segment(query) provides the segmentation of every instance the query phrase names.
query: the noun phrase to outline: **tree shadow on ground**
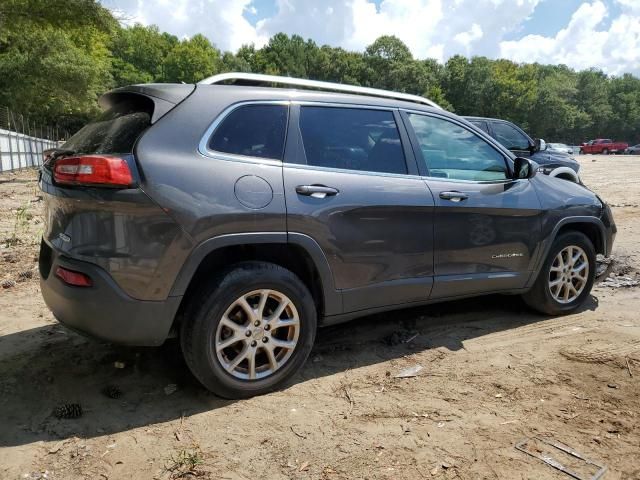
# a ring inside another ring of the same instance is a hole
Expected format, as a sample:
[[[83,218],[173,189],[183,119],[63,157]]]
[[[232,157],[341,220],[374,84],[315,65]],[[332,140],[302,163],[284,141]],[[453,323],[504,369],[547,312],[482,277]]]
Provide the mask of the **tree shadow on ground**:
[[[178,342],[173,340],[158,348],[128,348],[99,343],[82,337],[57,324],[53,324],[0,337],[0,407],[3,411],[3,427],[0,431],[0,447],[23,445],[39,441],[61,440],[75,436],[92,438],[164,422],[230,405],[233,401],[221,399],[203,389],[190,373],[180,354]],[[529,311],[518,297],[489,296],[479,298],[384,313],[321,329],[310,359],[300,373],[290,381],[290,385],[401,357],[442,347],[454,351],[464,348],[465,341],[493,333],[517,328],[549,319]],[[84,411],[82,417],[71,420],[59,420],[52,415],[54,407],[66,403],[80,403]],[[102,391],[109,385],[115,385],[123,392],[119,399],[108,398]],[[597,306],[597,299],[591,297],[581,309],[594,310]],[[173,383],[178,387],[174,393],[167,394],[164,389]]]

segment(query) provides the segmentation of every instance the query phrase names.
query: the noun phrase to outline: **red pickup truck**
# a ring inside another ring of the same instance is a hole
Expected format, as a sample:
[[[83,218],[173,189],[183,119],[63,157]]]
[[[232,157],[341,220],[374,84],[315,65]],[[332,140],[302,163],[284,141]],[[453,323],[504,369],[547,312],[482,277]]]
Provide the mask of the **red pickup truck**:
[[[580,148],[580,154],[602,154],[606,155],[610,153],[623,153],[628,147],[628,143],[618,142],[614,142],[610,139],[595,139],[581,145]]]

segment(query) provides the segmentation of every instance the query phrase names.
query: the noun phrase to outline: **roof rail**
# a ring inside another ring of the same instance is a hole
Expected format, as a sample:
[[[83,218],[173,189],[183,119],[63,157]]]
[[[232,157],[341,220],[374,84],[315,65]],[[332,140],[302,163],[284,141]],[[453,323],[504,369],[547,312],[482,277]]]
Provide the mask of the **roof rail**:
[[[379,89],[336,83],[280,76],[250,73],[233,72],[215,75],[201,80],[198,84],[218,84],[226,81],[235,80],[242,80],[256,82],[271,83],[312,88],[328,91],[333,91],[387,98],[400,100],[427,105],[435,108],[442,109],[438,104],[426,98],[420,96]]]

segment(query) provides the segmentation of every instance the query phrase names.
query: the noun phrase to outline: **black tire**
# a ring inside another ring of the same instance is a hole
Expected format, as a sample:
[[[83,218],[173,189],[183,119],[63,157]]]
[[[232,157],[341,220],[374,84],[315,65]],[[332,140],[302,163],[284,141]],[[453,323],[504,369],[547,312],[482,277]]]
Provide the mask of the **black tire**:
[[[196,378],[209,390],[221,397],[231,399],[246,398],[270,392],[279,388],[303,366],[314,344],[317,325],[317,315],[314,301],[309,291],[300,279],[287,269],[274,264],[263,262],[242,262],[234,265],[222,272],[199,290],[192,298],[185,311],[184,319],[181,324],[180,341],[185,361]],[[228,307],[242,295],[260,289],[271,289],[280,292],[289,298],[297,310],[300,322],[298,340],[293,352],[286,362],[265,379],[245,380],[232,376],[221,364],[213,347],[217,328]]]
[[[583,155],[585,154],[583,149],[580,149],[579,151],[579,155]]]
[[[577,231],[570,231],[560,235],[555,239],[533,286],[523,297],[528,306],[541,313],[552,315],[560,315],[569,313],[579,308],[590,294],[595,279],[596,265],[596,255],[594,247],[590,239],[582,233]],[[558,253],[568,246],[578,246],[585,252],[588,260],[589,270],[587,282],[584,289],[574,301],[564,304],[557,301],[552,295],[549,286],[549,277],[552,264]]]

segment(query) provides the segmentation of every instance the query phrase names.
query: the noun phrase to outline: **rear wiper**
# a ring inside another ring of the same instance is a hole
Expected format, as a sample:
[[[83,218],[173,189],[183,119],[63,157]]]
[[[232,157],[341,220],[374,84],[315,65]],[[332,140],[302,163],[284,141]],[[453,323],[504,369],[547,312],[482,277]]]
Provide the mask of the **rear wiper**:
[[[43,156],[45,160],[51,160],[55,159],[60,156],[65,155],[71,155],[76,153],[76,151],[70,149],[56,148],[51,148],[43,151]]]

